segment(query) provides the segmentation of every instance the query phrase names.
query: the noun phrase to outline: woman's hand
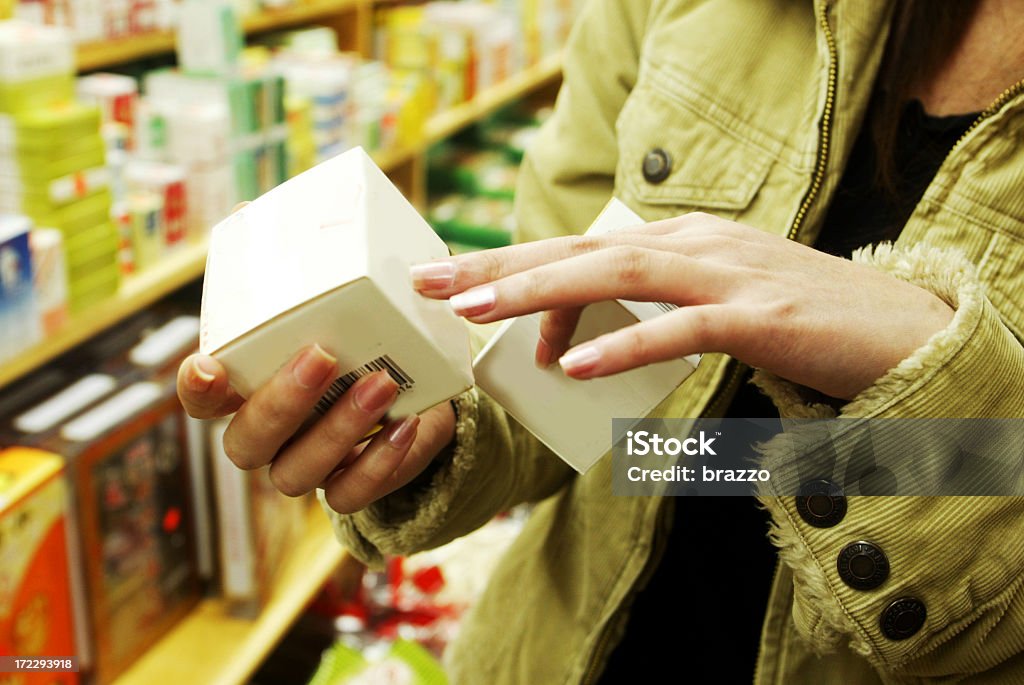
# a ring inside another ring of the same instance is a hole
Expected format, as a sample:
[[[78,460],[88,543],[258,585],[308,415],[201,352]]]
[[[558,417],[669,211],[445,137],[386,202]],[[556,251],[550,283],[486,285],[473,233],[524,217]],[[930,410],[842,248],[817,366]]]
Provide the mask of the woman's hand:
[[[912,353],[951,321],[953,310],[932,293],[877,270],[717,217],[697,213],[600,236],[564,237],[463,255],[416,266],[411,270],[415,288],[428,298],[448,298],[456,312],[474,322],[483,323],[544,310],[536,356],[543,367],[558,359],[566,374],[583,380],[695,353],[724,352],[748,364],[837,398],[850,399]],[[670,302],[680,309],[568,348],[582,305],[613,299]]]
[[[256,469],[270,464],[270,478],[277,489],[288,496],[298,496],[323,486],[328,504],[339,513],[354,513],[412,480],[454,436],[455,416],[448,401],[421,414],[393,420],[368,442],[362,442],[362,437],[381,421],[396,398],[398,386],[385,371],[362,377],[316,422],[296,438],[292,438],[314,410],[314,406],[338,375],[336,360],[317,345],[302,350],[267,383],[245,402],[230,388],[225,368],[210,356],[192,355],[180,365],[177,383],[178,394],[188,414],[199,419],[215,418],[236,412],[224,435],[224,450],[235,465],[243,469]]]

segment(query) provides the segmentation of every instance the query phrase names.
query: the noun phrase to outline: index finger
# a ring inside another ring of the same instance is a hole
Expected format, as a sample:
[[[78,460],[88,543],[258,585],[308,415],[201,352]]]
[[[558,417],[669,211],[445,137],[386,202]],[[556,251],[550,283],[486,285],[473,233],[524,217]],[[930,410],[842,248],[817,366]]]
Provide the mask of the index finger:
[[[641,247],[653,247],[661,245],[665,239],[662,235],[631,233],[567,236],[536,241],[505,247],[462,254],[412,266],[410,272],[414,288],[424,296],[436,299],[446,299],[469,288],[568,258],[587,254],[606,247],[627,243]]]

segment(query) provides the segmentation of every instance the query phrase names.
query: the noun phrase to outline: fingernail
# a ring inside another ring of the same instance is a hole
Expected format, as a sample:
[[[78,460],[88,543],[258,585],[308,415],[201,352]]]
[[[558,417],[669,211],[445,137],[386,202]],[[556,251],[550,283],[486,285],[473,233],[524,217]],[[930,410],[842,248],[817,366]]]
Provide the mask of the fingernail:
[[[552,356],[552,347],[545,341],[543,337],[540,337],[537,344],[535,352],[535,365],[540,369],[545,369],[549,367],[553,361]]]
[[[304,389],[312,389],[320,387],[335,367],[337,360],[318,345],[313,345],[300,356],[293,368],[293,375],[297,383]]]
[[[451,297],[449,301],[456,313],[465,317],[481,315],[493,309],[496,301],[496,289],[492,286],[483,286]]]
[[[408,445],[412,440],[415,435],[417,427],[420,421],[419,416],[415,415],[411,415],[404,418],[400,421],[390,426],[387,433],[387,441],[395,448],[401,449]]]
[[[390,405],[397,393],[398,386],[387,373],[381,372],[375,374],[355,388],[354,401],[358,408],[368,414],[378,413]]]
[[[569,351],[559,359],[559,363],[565,373],[579,373],[587,371],[593,368],[600,360],[601,355],[599,350],[594,346],[583,346]]]
[[[450,287],[454,283],[455,271],[455,263],[448,261],[441,261],[410,266],[410,274],[414,287],[418,290],[441,289]]]
[[[207,357],[197,356],[192,358],[192,373],[188,379],[189,389],[197,393],[202,393],[208,391],[215,379],[216,368],[213,366],[213,362]]]

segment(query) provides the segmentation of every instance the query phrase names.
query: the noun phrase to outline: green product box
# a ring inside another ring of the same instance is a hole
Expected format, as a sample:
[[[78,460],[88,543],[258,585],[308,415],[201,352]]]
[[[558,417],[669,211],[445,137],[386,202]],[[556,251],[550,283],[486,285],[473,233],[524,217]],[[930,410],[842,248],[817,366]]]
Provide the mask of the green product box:
[[[235,154],[233,163],[234,167],[237,195],[240,200],[252,200],[260,195],[259,161],[257,157],[257,151],[242,151]]]

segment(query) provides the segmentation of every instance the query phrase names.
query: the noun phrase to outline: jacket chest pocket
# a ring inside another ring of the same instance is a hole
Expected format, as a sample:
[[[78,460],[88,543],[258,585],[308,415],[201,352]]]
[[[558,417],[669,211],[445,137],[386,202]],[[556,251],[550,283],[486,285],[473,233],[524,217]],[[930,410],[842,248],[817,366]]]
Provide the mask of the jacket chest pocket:
[[[754,141],[748,136],[744,126],[728,109],[697,93],[689,83],[645,63],[637,84],[625,103],[616,123],[619,158],[616,171],[616,195],[651,221],[692,211],[706,211],[733,219],[750,205],[763,185],[778,154],[778,146],[769,140]]]

